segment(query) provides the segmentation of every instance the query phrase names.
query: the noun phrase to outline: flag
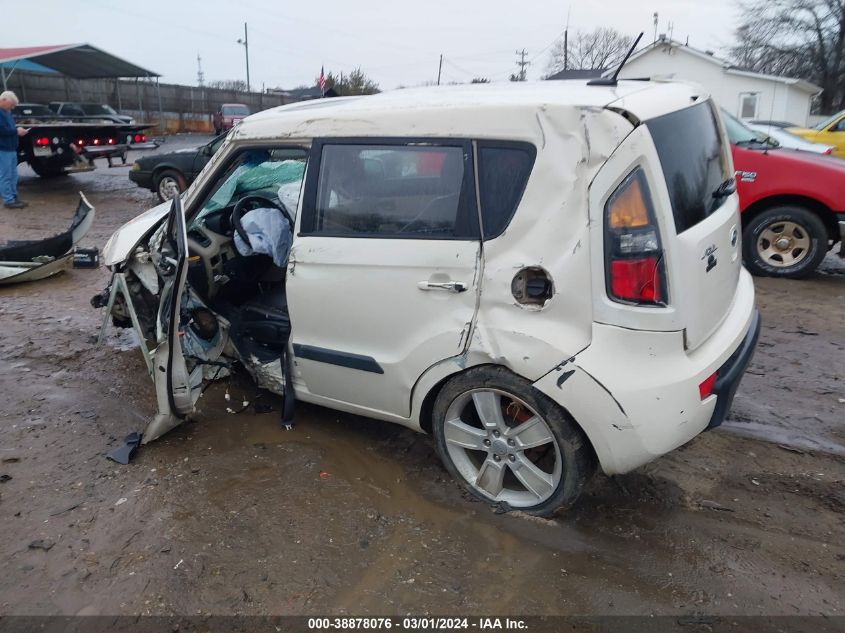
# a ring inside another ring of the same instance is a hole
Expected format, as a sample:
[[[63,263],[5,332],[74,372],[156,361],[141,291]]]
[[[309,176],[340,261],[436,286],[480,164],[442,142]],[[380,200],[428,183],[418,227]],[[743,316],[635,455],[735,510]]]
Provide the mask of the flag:
[[[326,78],[324,72],[324,68],[325,67],[321,66],[321,72],[319,78],[319,85],[321,93],[321,95],[324,95],[325,91],[326,83]]]

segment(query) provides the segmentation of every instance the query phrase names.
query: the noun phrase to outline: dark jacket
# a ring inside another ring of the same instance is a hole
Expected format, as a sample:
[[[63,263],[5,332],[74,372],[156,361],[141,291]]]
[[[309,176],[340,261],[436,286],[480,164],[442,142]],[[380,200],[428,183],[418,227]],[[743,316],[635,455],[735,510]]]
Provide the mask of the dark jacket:
[[[0,108],[0,151],[16,151],[18,147],[18,140],[17,127],[10,112]]]

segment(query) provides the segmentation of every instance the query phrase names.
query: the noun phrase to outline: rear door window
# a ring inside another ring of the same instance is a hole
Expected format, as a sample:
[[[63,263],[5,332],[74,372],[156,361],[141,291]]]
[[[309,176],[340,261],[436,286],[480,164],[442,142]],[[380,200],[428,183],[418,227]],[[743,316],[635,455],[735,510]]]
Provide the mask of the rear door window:
[[[712,106],[707,100],[702,103],[646,121],[658,153],[669,194],[677,233],[681,233],[703,220],[718,209],[724,201],[724,197],[713,195],[724,181],[729,178],[726,153]]]
[[[308,181],[313,190],[306,192],[301,233],[343,237],[385,237],[419,239],[477,239],[479,232],[475,202],[471,147],[468,142],[458,141],[435,145],[430,142],[355,143],[332,140],[314,144],[313,151],[317,159],[311,162],[315,178],[309,177]]]
[[[478,171],[480,198],[484,240],[493,239],[503,232],[511,220],[522,197],[536,157],[536,148],[528,143],[502,142],[478,142]]]

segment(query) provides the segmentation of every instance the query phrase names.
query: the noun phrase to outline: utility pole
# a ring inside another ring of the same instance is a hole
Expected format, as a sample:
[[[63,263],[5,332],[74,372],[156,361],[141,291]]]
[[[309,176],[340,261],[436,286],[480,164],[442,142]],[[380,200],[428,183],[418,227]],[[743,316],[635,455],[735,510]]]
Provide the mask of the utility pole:
[[[245,47],[246,63],[246,76],[247,92],[251,91],[250,90],[249,61],[248,44],[248,35],[247,24],[245,21],[244,26],[244,38],[242,39],[238,38],[237,43],[241,44]]]
[[[526,81],[526,67],[531,63],[524,60],[527,54],[526,49],[522,49],[522,51],[516,51],[515,54],[520,56],[520,61],[516,62],[516,63],[520,68],[519,74],[518,72],[519,81]]]
[[[198,51],[197,58],[198,69],[197,72],[197,82],[199,87],[204,87],[204,74],[202,70],[201,63],[201,57]]]
[[[440,53],[438,72],[437,80],[437,84],[439,87],[441,80],[441,76],[443,59],[443,55],[441,54]]]
[[[564,70],[568,70],[568,29],[570,21],[571,4],[568,9],[566,25],[564,33]]]
[[[658,21],[658,12],[654,12],[653,16],[654,30],[654,38],[653,42],[657,42]]]

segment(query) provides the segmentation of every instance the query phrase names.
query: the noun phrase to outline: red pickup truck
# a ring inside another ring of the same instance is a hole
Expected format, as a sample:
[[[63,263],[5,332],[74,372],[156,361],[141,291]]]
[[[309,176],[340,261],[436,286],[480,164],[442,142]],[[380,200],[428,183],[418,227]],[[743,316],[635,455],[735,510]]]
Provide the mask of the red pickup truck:
[[[743,222],[743,256],[747,269],[754,274],[792,278],[805,277],[816,269],[827,253],[839,242],[840,246],[839,257],[845,257],[845,160],[829,156],[781,148],[728,114],[721,112],[730,141]]]
[[[212,121],[215,130],[215,134],[219,135],[223,132],[231,129],[244,118],[250,115],[250,110],[245,104],[233,103],[222,104],[219,110],[213,114]]]

